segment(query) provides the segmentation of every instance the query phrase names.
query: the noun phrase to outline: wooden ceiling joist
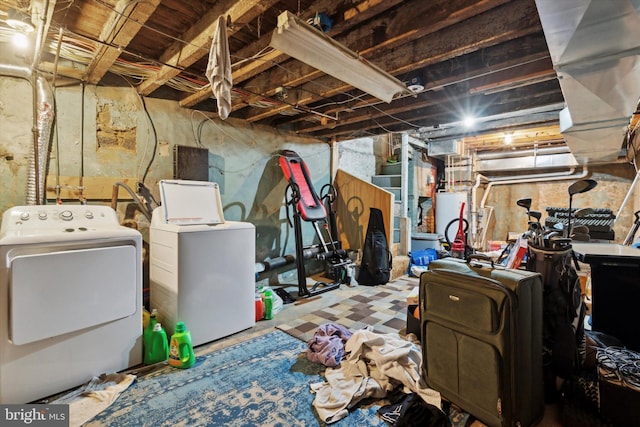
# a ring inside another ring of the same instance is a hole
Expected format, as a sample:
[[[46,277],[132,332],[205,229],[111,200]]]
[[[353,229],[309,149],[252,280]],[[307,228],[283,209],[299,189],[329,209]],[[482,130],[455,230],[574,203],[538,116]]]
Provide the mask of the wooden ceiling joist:
[[[109,70],[121,53],[121,48],[128,46],[128,45],[158,6],[161,0],[146,0],[142,2],[132,2],[128,0],[120,0],[116,5],[108,20],[105,24],[98,40],[104,43],[97,44],[96,52],[92,60],[87,67],[85,79],[91,84],[97,84]]]
[[[143,81],[138,87],[138,92],[142,95],[148,95],[164,84],[170,79],[178,75],[181,69],[185,69],[209,53],[212,38],[217,26],[217,20],[220,15],[228,16],[232,24],[227,30],[227,35],[230,36],[265,10],[275,4],[277,0],[245,0],[236,2],[229,10],[220,10],[221,6],[215,6],[182,36],[186,43],[175,41],[161,56],[159,61],[165,65],[154,76]]]

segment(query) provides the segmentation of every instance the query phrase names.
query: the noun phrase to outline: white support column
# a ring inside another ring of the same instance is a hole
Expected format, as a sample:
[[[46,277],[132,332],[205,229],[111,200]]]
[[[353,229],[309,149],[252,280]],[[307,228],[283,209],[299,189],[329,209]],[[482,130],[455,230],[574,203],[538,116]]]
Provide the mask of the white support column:
[[[329,142],[330,150],[330,183],[333,184],[337,171],[339,164],[339,151],[338,142],[332,140],[330,144]]]
[[[409,174],[409,144],[408,142],[409,138],[408,134],[404,133],[402,135],[401,148],[401,214],[399,219],[400,235],[400,243],[399,254],[406,255],[411,250],[410,246],[411,238],[411,221],[407,214],[408,212],[408,192],[409,184],[408,180]]]

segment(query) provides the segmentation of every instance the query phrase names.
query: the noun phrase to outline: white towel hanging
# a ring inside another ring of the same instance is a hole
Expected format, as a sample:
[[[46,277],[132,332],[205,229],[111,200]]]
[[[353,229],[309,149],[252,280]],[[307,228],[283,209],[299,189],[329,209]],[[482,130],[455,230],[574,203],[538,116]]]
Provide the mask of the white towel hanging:
[[[224,120],[228,117],[231,111],[231,90],[232,86],[231,63],[226,28],[226,18],[222,14],[218,19],[217,25],[212,42],[207,68],[205,74],[210,82],[213,94],[216,99],[219,117]]]

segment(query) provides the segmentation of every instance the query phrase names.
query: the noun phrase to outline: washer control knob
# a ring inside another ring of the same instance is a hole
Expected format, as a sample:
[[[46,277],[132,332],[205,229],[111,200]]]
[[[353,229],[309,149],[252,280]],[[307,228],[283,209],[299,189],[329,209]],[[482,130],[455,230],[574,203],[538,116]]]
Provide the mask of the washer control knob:
[[[46,212],[42,211],[40,212],[39,212],[38,216],[40,220],[46,220],[47,218],[48,217]]]
[[[22,221],[26,221],[30,219],[30,216],[28,212],[24,212],[20,213],[20,218]]]
[[[93,219],[94,217],[93,213],[90,211],[86,211],[85,213],[85,217],[88,219]]]
[[[73,219],[73,214],[72,212],[68,210],[65,210],[61,212],[60,211],[59,218],[65,221],[69,221]]]

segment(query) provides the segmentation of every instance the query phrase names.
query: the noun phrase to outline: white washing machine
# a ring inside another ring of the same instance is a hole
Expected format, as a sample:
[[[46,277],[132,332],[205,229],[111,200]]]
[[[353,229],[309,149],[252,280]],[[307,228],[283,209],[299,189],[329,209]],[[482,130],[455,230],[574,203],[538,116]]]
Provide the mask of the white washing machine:
[[[208,182],[176,180],[160,181],[162,205],[154,210],[150,230],[150,308],[158,309],[158,318],[169,334],[173,333],[177,322],[182,320],[190,331],[194,346],[213,341],[255,326],[255,228],[253,224],[245,222],[224,221],[217,184]]]
[[[138,231],[120,226],[115,211],[108,206],[74,205],[42,205],[11,208],[4,212],[0,232],[0,254],[2,261],[0,268],[0,403],[28,403],[83,384],[96,375],[118,371],[142,363],[142,236]]]

